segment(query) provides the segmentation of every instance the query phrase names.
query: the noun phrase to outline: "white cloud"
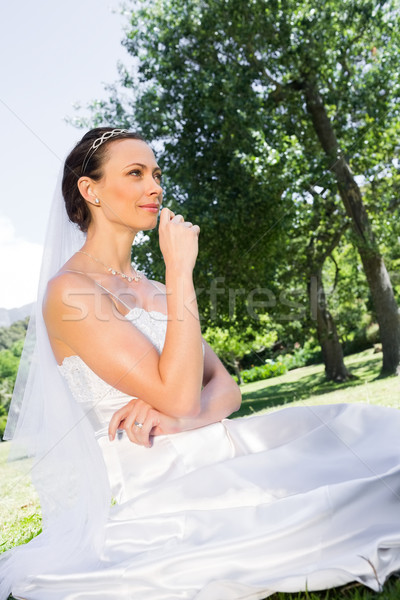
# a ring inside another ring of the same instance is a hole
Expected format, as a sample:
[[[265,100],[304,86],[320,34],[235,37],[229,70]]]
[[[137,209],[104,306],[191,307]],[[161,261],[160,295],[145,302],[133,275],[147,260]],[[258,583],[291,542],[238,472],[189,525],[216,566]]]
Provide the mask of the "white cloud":
[[[17,236],[12,222],[8,217],[0,216],[0,308],[14,308],[19,307],[34,301],[36,297],[43,247],[39,244],[27,241],[22,238]]]

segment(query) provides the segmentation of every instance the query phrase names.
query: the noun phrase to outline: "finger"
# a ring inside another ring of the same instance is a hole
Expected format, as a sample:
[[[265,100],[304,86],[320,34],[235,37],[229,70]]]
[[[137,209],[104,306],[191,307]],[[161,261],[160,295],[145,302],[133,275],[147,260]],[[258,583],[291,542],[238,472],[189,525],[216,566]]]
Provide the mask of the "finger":
[[[110,420],[109,429],[109,434],[111,442],[115,437],[117,429],[124,428],[123,424],[125,420],[129,415],[133,408],[140,400],[136,398],[132,398],[130,402],[119,409],[113,414]]]
[[[127,418],[125,422],[125,428],[129,433],[128,438],[136,443],[140,443],[142,438],[141,434],[141,430],[146,420],[149,409],[148,405],[139,401],[136,405],[136,410],[130,414]]]
[[[126,414],[126,407],[123,407],[123,408],[116,411],[113,415],[110,421],[108,431],[110,441],[114,441],[116,433],[117,430],[120,426],[121,422],[125,420]]]
[[[132,415],[128,415],[130,416],[125,420],[124,427],[127,433],[130,440],[135,442],[136,444],[137,440],[137,437],[140,430],[141,429],[134,424],[137,423],[141,423],[143,422],[139,420],[139,418]]]
[[[152,446],[152,442],[151,437],[155,429],[159,426],[160,422],[159,416],[157,414],[150,415],[146,420],[141,431],[142,436],[144,445],[149,448]]]
[[[193,227],[193,224],[190,222],[185,222],[182,224],[186,227]]]
[[[174,215],[175,214],[166,207],[161,210],[160,215],[159,222],[160,226],[163,226],[167,224],[171,219]]]
[[[134,418],[131,414],[124,423],[124,428],[129,439],[132,443],[140,444],[140,428],[134,423],[141,423],[138,417]]]
[[[141,444],[147,447],[151,447],[150,438],[150,433],[153,428],[153,422],[151,419],[147,419],[137,436]]]
[[[151,432],[155,426],[159,425],[159,419],[157,414],[153,414],[149,413],[146,418],[140,417],[136,417],[136,419],[132,422],[130,427],[127,431],[129,439],[134,443],[148,447],[151,447],[151,442],[150,438]]]
[[[131,427],[124,426],[126,427],[124,428],[129,440],[133,443],[137,444],[139,443],[137,438],[136,436],[136,432],[133,426]]]
[[[178,223],[184,222],[184,218],[183,215],[179,214],[175,215],[171,220],[174,222],[180,222]]]
[[[145,445],[146,441],[146,435],[141,432],[145,428],[145,424],[140,423],[141,422],[134,420],[136,421],[130,423],[130,425],[126,424],[125,429],[126,432],[130,441],[138,445]],[[141,427],[138,426],[137,423],[139,423],[143,426]]]
[[[194,225],[192,228],[193,232],[194,231],[198,236],[200,232],[200,227],[198,225]]]
[[[149,445],[149,433],[152,427],[151,420],[151,408],[149,411],[149,406],[145,405],[137,414],[136,418],[133,422],[133,428],[134,434],[136,438],[141,445]]]

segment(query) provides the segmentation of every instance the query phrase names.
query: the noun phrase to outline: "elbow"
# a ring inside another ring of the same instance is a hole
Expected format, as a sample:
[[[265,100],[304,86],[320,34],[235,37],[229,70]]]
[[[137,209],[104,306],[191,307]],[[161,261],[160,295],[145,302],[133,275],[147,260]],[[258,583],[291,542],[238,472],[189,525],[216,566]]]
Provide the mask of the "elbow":
[[[237,401],[235,405],[234,412],[238,411],[241,407],[242,401],[242,396],[240,391],[239,389],[239,393],[237,397]]]
[[[232,379],[232,381],[234,385],[234,389],[232,395],[232,413],[237,411],[240,409],[242,401],[242,396],[241,391],[238,385]]]
[[[193,401],[189,401],[187,396],[181,399],[174,397],[174,403],[170,406],[172,406],[171,414],[173,411],[173,416],[177,418],[194,418],[198,417],[201,411],[201,404],[200,393],[197,398]]]
[[[184,404],[176,407],[175,414],[176,418],[194,418],[198,417],[201,411],[200,402],[198,405]]]

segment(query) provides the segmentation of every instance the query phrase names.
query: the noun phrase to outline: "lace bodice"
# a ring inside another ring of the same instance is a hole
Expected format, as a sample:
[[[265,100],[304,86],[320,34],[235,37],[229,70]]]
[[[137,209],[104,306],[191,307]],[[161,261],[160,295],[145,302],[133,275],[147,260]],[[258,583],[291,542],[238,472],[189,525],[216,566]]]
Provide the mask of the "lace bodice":
[[[59,369],[66,381],[75,399],[81,404],[84,411],[88,416],[97,435],[103,435],[114,412],[129,401],[133,396],[123,393],[101,379],[97,374],[93,372],[79,356],[74,355],[65,358]],[[158,311],[147,311],[143,308],[135,307],[124,317],[137,327],[153,344],[161,354],[165,340],[168,316]]]

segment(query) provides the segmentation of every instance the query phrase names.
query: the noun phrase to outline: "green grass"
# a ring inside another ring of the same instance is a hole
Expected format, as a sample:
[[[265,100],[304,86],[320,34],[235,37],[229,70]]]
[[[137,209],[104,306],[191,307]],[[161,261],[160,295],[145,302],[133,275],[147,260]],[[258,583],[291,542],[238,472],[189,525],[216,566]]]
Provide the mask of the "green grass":
[[[284,406],[307,405],[361,402],[400,408],[400,382],[398,377],[391,377],[383,379],[378,379],[381,363],[381,354],[374,354],[372,350],[367,350],[361,353],[347,357],[346,365],[351,372],[354,378],[345,383],[339,384],[325,381],[323,365],[314,365],[293,370],[282,376],[241,386],[243,400],[241,408],[234,416],[242,416],[260,412],[266,412],[272,409]]]
[[[0,533],[0,552],[6,551],[12,547],[27,542],[41,531],[41,515],[39,501],[30,481],[29,474],[29,460],[23,460],[7,463],[9,443],[0,443],[0,479],[1,483],[0,498],[0,521],[2,525]]]
[[[243,398],[242,408],[233,416],[242,416],[260,412],[267,412],[286,406],[323,404],[328,403],[359,402],[396,407],[400,408],[400,382],[398,377],[378,379],[381,362],[381,355],[369,350],[349,357],[344,361],[355,377],[342,385],[325,381],[323,365],[314,365],[290,371],[286,375],[241,386]],[[19,465],[7,464],[8,444],[2,443],[0,447],[0,479],[2,483],[0,510],[0,522],[5,525],[0,536],[0,553],[13,546],[27,542],[40,531],[41,523],[39,502],[29,482],[29,476],[21,476],[21,471],[29,472],[29,463],[21,460]],[[313,593],[301,592],[293,594],[275,593],[269,600],[362,600],[400,600],[400,580],[393,577],[385,584],[382,594],[377,594],[356,583],[344,587]]]
[[[382,593],[376,593],[366,588],[360,584],[355,583],[339,588],[335,588],[320,592],[301,592],[293,594],[277,593],[271,596],[266,600],[399,600],[400,596],[400,580],[393,576],[385,585]]]

